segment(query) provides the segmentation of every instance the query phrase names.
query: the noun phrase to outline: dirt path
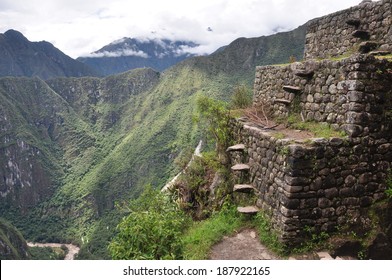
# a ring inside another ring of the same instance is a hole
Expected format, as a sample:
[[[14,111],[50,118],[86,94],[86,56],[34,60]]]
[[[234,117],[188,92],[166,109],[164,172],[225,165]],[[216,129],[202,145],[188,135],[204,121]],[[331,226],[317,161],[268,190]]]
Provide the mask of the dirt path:
[[[56,247],[60,247],[63,245],[65,245],[67,247],[68,251],[67,255],[65,256],[64,260],[73,260],[75,255],[79,252],[80,248],[72,244],[68,244],[52,243],[28,243],[26,244],[30,247],[52,247],[52,248]]]
[[[212,247],[210,252],[209,259],[214,260],[273,260],[282,259],[270,251],[262,244],[260,242],[256,232],[254,229],[245,229],[232,236],[222,238],[224,239]],[[326,251],[310,252],[299,255],[293,255],[286,258],[289,260],[354,260],[355,258],[348,256],[337,256],[334,258]]]
[[[255,230],[251,229],[245,229],[230,237],[224,237],[222,241],[213,246],[210,255],[209,259],[214,260],[274,260],[279,258],[269,251],[265,246],[260,243],[257,235]]]

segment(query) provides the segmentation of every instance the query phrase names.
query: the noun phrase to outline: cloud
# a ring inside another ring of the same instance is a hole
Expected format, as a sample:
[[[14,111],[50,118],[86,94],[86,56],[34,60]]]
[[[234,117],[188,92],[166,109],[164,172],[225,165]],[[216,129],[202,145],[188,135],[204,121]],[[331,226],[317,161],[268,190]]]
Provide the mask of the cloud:
[[[124,49],[119,51],[111,52],[107,51],[91,53],[83,57],[99,58],[97,57],[113,57],[130,56],[134,56],[143,58],[147,58],[150,56],[141,50],[135,51],[131,49]]]
[[[47,40],[70,56],[75,57],[86,55],[97,50],[115,40],[125,37],[167,38],[174,40],[183,40],[194,41],[202,45],[197,49],[204,52],[212,52],[221,46],[229,43],[239,37],[255,37],[272,34],[277,30],[285,31],[293,29],[311,19],[358,4],[361,0],[295,0],[204,0],[192,1],[170,0],[145,0],[141,1],[119,0],[28,0],[0,0],[0,32],[2,33],[9,29],[15,29],[20,31],[29,39],[33,41]]]

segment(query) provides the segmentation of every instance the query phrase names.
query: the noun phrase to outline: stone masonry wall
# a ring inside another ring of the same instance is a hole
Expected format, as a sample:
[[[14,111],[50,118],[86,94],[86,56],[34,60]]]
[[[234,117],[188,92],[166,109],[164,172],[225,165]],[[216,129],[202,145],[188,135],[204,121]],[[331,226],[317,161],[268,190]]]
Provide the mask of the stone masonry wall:
[[[313,60],[302,63],[295,63],[285,66],[269,66],[257,67],[254,89],[254,105],[258,107],[268,104],[273,110],[274,117],[281,118],[287,118],[290,113],[295,112],[301,113],[303,119],[308,121],[327,122],[337,129],[341,129],[351,136],[362,136],[385,131],[384,112],[391,110],[392,75],[392,63],[385,60],[380,60],[371,55],[355,55],[345,59],[333,61],[329,60],[317,61]],[[292,87],[289,91],[283,89],[286,85]],[[296,88],[296,93],[291,92],[292,88]]]
[[[257,67],[254,94],[254,105],[272,107],[275,118],[285,119],[291,114],[300,114],[306,121],[326,122],[336,129],[346,131],[347,137],[342,138],[293,140],[295,139],[276,139],[270,131],[264,131],[249,124],[238,123],[236,132],[238,143],[243,143],[247,148],[245,159],[238,159],[249,163],[251,184],[258,190],[258,206],[270,216],[272,223],[281,234],[282,241],[290,246],[306,240],[306,228],[319,232],[330,232],[350,224],[359,224],[363,216],[363,211],[385,197],[386,180],[392,160],[392,63],[387,60],[376,59],[373,55],[357,54],[345,59],[337,60],[308,61],[284,66],[273,66]],[[234,155],[233,162],[237,161]]]
[[[305,229],[309,228],[316,232],[333,232],[339,227],[343,227],[358,221],[361,217],[361,211],[385,197],[385,180],[392,161],[392,144],[385,139],[375,139],[369,136],[361,138],[335,138],[327,139],[317,138],[304,140],[282,139],[276,139],[271,131],[266,131],[250,125],[238,122],[235,130],[239,142],[246,145],[245,158],[250,167],[250,183],[258,190],[258,197],[257,206],[269,216],[276,230],[280,233],[281,241],[290,246],[300,243],[305,240],[308,233]],[[245,160],[237,154],[232,159],[234,164]]]
[[[375,2],[367,2],[351,8],[334,13],[330,15],[312,20],[308,24],[305,47],[305,59],[320,58],[326,58],[338,56],[346,53],[355,51],[362,41],[369,41],[376,42],[379,48],[385,50],[391,50],[392,44],[392,0],[382,0]]]
[[[377,55],[385,55],[392,45],[391,10],[392,0],[383,0],[378,2],[364,1],[358,6],[317,19],[309,22],[306,40],[305,62],[286,65],[257,67],[254,88],[254,106],[266,110],[271,109],[274,118],[284,120],[291,116],[307,121],[330,124],[331,128],[344,131],[347,136],[341,138],[275,139],[273,130],[264,130],[251,124],[238,121],[233,125],[237,142],[244,144],[246,148],[244,152],[229,152],[232,163],[246,163],[250,167],[248,176],[249,184],[256,188],[257,206],[270,217],[272,224],[279,233],[282,241],[289,246],[297,244],[307,239],[307,228],[317,233],[333,231],[348,226],[360,227],[362,232],[371,231],[364,215],[373,204],[385,198],[386,180],[392,166],[392,63],[386,59],[378,59],[369,51],[378,50]],[[341,60],[335,56],[352,54],[357,53]],[[329,60],[317,60],[312,58],[329,58],[336,57]]]

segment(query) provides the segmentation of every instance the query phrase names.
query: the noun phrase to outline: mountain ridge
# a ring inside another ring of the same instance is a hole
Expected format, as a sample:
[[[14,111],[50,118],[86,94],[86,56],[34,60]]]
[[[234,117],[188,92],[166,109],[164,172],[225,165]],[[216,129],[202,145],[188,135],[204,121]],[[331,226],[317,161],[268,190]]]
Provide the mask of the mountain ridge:
[[[22,33],[11,29],[0,35],[0,76],[21,76],[32,77],[37,76],[43,79],[58,77],[62,76],[71,77],[93,76],[97,76],[98,73],[86,65],[64,54],[50,43],[45,41],[37,42],[30,42]]]
[[[6,119],[0,117],[0,160],[5,167],[9,158],[13,158],[13,168],[0,168],[0,176],[13,180],[0,182],[0,191],[3,196],[6,190],[22,188],[18,178],[18,169],[29,175],[30,165],[39,166],[34,162],[45,156],[43,162],[52,163],[56,168],[44,165],[41,175],[52,180],[47,186],[47,195],[25,207],[19,207],[22,200],[17,196],[0,197],[2,213],[18,227],[29,240],[54,242],[61,241],[81,244],[80,259],[108,258],[106,244],[113,235],[115,227],[122,215],[114,205],[138,195],[146,185],[162,187],[177,170],[173,162],[185,148],[194,147],[204,136],[193,119],[196,114],[196,101],[198,96],[205,95],[218,99],[229,100],[234,89],[239,83],[250,87],[253,82],[254,67],[261,64],[289,62],[290,56],[302,57],[305,30],[303,26],[294,31],[256,39],[239,39],[213,55],[188,58],[160,73],[148,68],[138,69],[108,77],[54,78],[46,81],[30,78],[1,78],[0,96],[19,110],[0,105],[0,110],[6,112]],[[26,164],[24,155],[36,150]],[[24,192],[36,188],[28,177],[32,186],[23,188]],[[16,121],[22,122],[23,126],[13,127]]]
[[[168,68],[185,59],[195,55],[194,51],[198,44],[188,41],[174,41],[167,39],[132,38],[125,37],[115,41],[88,55],[77,58],[77,60],[83,62],[96,70],[106,76],[119,73],[138,68],[149,67],[159,71],[163,71]]]

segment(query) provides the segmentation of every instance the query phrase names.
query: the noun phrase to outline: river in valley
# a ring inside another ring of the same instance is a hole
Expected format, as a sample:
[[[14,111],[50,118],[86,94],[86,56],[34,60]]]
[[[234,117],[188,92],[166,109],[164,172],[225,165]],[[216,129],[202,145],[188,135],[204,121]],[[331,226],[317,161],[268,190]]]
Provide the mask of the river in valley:
[[[67,247],[68,251],[67,255],[65,256],[64,260],[73,260],[76,254],[79,252],[80,248],[75,245],[71,244],[52,243],[30,243],[30,242],[26,244],[30,247],[50,247],[54,248],[56,247],[60,248],[63,245]]]

